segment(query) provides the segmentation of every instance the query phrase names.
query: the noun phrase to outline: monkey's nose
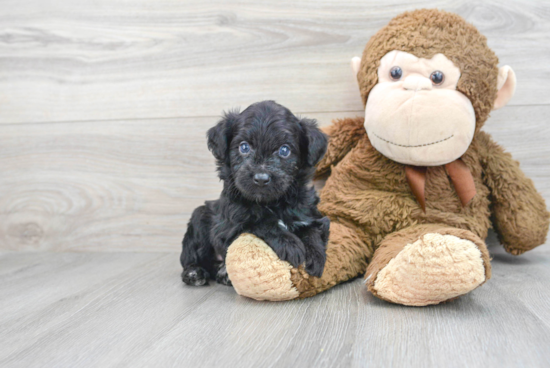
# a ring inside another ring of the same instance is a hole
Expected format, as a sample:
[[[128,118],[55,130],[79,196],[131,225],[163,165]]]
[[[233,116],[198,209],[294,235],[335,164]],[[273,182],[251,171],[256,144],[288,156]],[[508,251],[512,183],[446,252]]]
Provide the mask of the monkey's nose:
[[[255,184],[261,187],[262,187],[270,183],[271,179],[270,176],[266,173],[259,173],[255,174],[253,179]]]
[[[424,90],[431,90],[432,88],[432,82],[427,78],[419,76],[413,75],[406,77],[403,83],[403,88],[407,90],[415,91]]]

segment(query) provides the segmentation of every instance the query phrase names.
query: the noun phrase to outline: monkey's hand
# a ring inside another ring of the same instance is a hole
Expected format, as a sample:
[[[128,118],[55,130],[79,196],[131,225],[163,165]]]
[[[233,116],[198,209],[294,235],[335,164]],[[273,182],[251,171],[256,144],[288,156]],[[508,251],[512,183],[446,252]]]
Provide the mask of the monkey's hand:
[[[481,131],[478,135],[481,149],[481,160],[484,172],[485,182],[491,191],[493,222],[499,239],[509,253],[518,255],[545,243],[546,236],[548,231],[550,215],[547,210],[544,199],[537,191],[531,179],[527,178],[520,168],[518,163],[485,133]]]
[[[316,177],[321,176],[329,171],[332,165],[336,164],[346,156],[349,152],[366,133],[364,126],[364,118],[356,117],[357,118],[336,119],[331,125],[320,128],[322,131],[329,136],[329,140],[327,150],[324,156],[319,162],[316,167]]]

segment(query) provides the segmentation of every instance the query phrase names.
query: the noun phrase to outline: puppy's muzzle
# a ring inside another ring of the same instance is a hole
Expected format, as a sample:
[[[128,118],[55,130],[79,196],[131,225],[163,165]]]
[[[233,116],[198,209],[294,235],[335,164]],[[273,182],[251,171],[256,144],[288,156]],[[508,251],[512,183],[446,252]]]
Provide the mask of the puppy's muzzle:
[[[270,183],[271,179],[270,175],[266,173],[257,173],[256,175],[255,173],[253,180],[255,184],[261,187],[268,185]]]

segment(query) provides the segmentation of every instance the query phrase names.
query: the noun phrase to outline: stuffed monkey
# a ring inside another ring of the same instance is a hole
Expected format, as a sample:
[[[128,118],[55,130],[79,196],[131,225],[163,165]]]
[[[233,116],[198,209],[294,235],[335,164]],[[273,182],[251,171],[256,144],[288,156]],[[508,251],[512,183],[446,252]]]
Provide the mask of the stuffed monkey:
[[[230,246],[226,260],[229,276],[238,294],[261,300],[286,300],[312,296],[350,279],[364,274],[367,287],[376,297],[395,303],[420,306],[442,303],[467,293],[486,282],[491,276],[490,258],[484,240],[492,225],[507,252],[518,255],[544,243],[549,225],[549,217],[544,200],[510,155],[481,130],[491,110],[503,107],[513,95],[516,82],[514,71],[508,66],[498,68],[498,59],[477,29],[457,15],[437,10],[419,10],[398,15],[370,39],[361,58],[352,60],[365,106],[365,118],[338,120],[324,130],[329,137],[328,151],[317,167],[317,175],[330,174],[321,193],[320,211],[332,220],[324,274],[319,278],[308,275],[302,267],[295,268],[280,260],[262,240],[245,233]]]

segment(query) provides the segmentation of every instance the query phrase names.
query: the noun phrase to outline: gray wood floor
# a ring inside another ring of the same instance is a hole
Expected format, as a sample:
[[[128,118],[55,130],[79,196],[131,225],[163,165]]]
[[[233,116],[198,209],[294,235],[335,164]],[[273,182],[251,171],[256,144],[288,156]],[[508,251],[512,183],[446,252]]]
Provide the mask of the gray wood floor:
[[[368,38],[398,13],[416,8],[436,7],[458,13],[482,30],[503,64],[514,67],[519,85],[510,105],[494,113],[484,128],[515,157],[550,203],[550,42],[550,2],[543,0],[433,1],[321,0],[301,1],[213,0],[0,0],[0,367],[196,367],[200,366],[253,367],[403,367],[550,367],[550,242],[521,257],[507,256],[491,237],[494,278],[478,290],[452,303],[428,308],[411,308],[387,304],[369,295],[358,279],[310,299],[281,303],[263,303],[239,297],[231,288],[215,285],[197,289],[183,287],[179,278],[178,249],[190,212],[206,199],[217,198],[221,187],[203,137],[224,110],[271,98],[326,125],[334,118],[363,115],[357,86],[349,66],[350,58],[361,53]]]
[[[3,253],[0,258],[0,367],[11,367],[280,367],[548,367],[550,363],[550,252],[535,252],[519,258],[507,255],[497,246],[490,248],[493,255],[493,279],[470,294],[445,305],[421,308],[391,305],[368,294],[360,279],[341,285],[311,299],[277,303],[258,302],[238,296],[232,288],[218,285],[199,288],[184,287],[179,279],[178,255],[169,253]]]

